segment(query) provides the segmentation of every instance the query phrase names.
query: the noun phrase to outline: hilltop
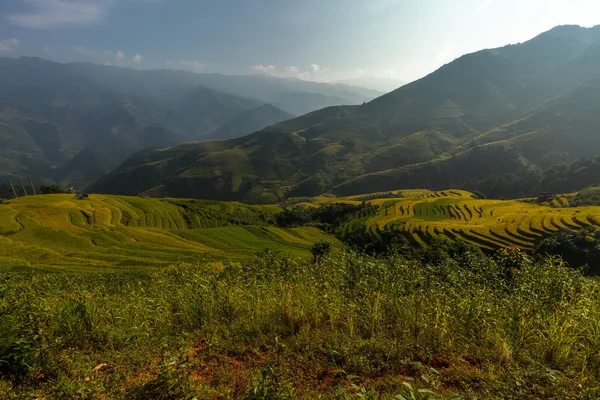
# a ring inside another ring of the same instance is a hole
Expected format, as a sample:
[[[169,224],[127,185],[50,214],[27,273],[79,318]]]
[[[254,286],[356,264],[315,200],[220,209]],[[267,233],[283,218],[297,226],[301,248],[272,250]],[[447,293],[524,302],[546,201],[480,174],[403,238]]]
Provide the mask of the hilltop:
[[[428,185],[435,189],[472,184],[469,188],[478,190],[478,181],[500,175],[540,171],[557,163],[600,154],[600,143],[595,139],[594,128],[599,121],[596,97],[599,73],[596,66],[600,58],[600,27],[586,29],[575,26],[561,26],[546,32],[527,42],[465,55],[424,78],[360,106],[330,107],[270,126],[250,135],[221,143],[197,142],[134,155],[126,163],[93,186],[92,190],[110,193],[136,194],[142,192],[154,196],[177,196],[270,203],[297,196],[315,196],[327,192],[344,195]],[[485,168],[469,168],[470,162],[485,152]],[[448,171],[452,176],[439,175],[440,170]]]

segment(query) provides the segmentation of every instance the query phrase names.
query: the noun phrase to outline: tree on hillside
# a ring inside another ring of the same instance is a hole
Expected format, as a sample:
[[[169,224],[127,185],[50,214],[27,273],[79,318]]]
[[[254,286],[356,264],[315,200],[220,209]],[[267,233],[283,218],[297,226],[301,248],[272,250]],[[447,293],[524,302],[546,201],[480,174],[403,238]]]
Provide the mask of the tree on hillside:
[[[597,276],[600,272],[600,229],[588,228],[577,231],[561,231],[554,234],[543,241],[535,250],[534,254],[541,256],[548,255],[558,255],[570,266],[576,268],[588,265],[589,273]]]
[[[40,193],[43,194],[56,194],[73,193],[71,189],[62,187],[57,185],[42,185],[40,188]]]
[[[329,241],[323,240],[319,240],[312,245],[311,252],[312,253],[316,264],[317,262],[318,264],[322,257],[330,253],[332,249],[332,245]]]

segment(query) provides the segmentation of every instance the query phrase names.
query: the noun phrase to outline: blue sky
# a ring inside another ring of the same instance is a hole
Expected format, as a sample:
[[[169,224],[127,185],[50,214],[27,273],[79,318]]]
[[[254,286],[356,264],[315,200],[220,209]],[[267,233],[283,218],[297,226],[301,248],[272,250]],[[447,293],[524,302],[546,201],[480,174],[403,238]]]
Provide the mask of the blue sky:
[[[324,81],[370,76],[393,78],[408,81],[421,77],[464,53],[526,40],[559,24],[577,24],[585,26],[600,24],[600,0],[0,0],[0,56],[32,55],[58,61],[85,61],[138,68],[167,68],[233,74],[261,73]]]

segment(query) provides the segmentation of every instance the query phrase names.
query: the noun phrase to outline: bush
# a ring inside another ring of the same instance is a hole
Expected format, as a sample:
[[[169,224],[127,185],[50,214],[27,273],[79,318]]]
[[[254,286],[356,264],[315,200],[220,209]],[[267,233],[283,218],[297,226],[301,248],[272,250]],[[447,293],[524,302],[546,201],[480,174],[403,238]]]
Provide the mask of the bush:
[[[40,187],[40,193],[43,194],[70,194],[74,192],[71,189],[62,187],[57,185],[43,185],[41,186]]]
[[[574,207],[579,206],[596,206],[600,205],[600,185],[595,185],[586,188],[580,191],[574,198],[569,201],[569,205]]]
[[[593,228],[586,228],[578,231],[561,231],[552,235],[540,243],[535,250],[534,254],[538,256],[551,255],[559,256],[570,266],[576,268],[587,266],[590,274],[595,275],[600,274],[600,230]]]
[[[321,240],[314,243],[311,248],[311,252],[313,255],[315,262],[316,262],[320,261],[322,257],[323,257],[331,252],[333,247],[331,243],[331,242],[325,240]]]

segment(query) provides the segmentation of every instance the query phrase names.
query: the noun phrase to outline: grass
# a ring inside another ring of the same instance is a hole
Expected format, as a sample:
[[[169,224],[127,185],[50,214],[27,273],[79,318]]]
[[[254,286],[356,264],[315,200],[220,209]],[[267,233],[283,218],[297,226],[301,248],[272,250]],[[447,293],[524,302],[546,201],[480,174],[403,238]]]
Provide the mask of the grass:
[[[276,206],[249,206],[238,203],[227,203],[172,199],[165,200],[118,196],[92,195],[89,200],[75,200],[71,194],[22,197],[0,207],[0,262],[7,268],[39,268],[51,270],[94,270],[101,271],[128,268],[163,267],[178,262],[220,262],[226,260],[242,260],[266,248],[282,251],[293,256],[309,257],[311,243],[320,239],[335,240],[315,228],[296,228],[286,229],[268,225],[269,221],[282,209]]]
[[[396,257],[377,259],[346,253],[324,258],[317,264],[266,253],[237,265],[184,264],[133,274],[58,274],[0,273],[0,397],[8,399],[36,398],[85,399],[100,398],[123,399],[293,399],[393,399],[428,395],[430,399],[471,398],[502,399],[590,399],[598,397],[600,357],[600,288],[598,281],[562,266],[559,260],[532,261],[515,250],[503,252],[494,259],[468,252],[457,258],[441,257],[427,262]]]

